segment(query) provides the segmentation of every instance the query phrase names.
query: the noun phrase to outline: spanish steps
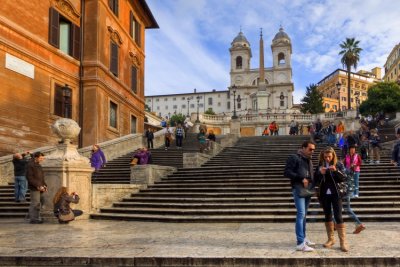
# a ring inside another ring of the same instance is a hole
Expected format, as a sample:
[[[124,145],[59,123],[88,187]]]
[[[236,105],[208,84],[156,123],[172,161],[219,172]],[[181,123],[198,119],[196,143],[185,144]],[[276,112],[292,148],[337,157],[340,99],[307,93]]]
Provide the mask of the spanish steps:
[[[184,144],[184,149],[179,150],[172,146],[167,152],[162,148],[152,150],[154,164],[174,166],[179,170],[137,194],[128,196],[109,207],[102,208],[99,213],[91,215],[95,219],[135,220],[174,222],[292,222],[296,216],[288,178],[283,177],[283,169],[287,157],[298,149],[307,136],[288,136],[242,137],[233,147],[227,147],[219,154],[199,168],[182,168],[182,153],[198,151],[195,139],[192,135]],[[360,197],[352,200],[352,207],[362,221],[400,221],[400,173],[398,168],[390,165],[388,153],[383,153],[380,165],[362,165],[360,180]],[[94,177],[93,183],[129,183],[129,163],[132,153],[108,162],[106,167]],[[0,186],[0,218],[24,217],[28,210],[28,203],[14,203],[13,198],[13,186]],[[323,214],[316,198],[312,198],[308,218],[312,221],[321,221]],[[313,158],[316,165],[318,152],[326,145],[318,144]]]
[[[220,154],[216,156],[199,168],[179,168],[177,172],[165,178],[137,194],[127,197],[107,208],[102,208],[98,214],[93,214],[91,218],[98,219],[136,220],[175,222],[292,222],[295,217],[295,208],[292,198],[289,180],[282,175],[286,159],[290,154],[295,153],[307,136],[270,136],[266,137],[242,137],[235,146],[225,148]],[[360,197],[352,200],[352,207],[362,221],[400,221],[400,185],[399,181],[400,173],[397,167],[390,165],[388,156],[383,154],[380,165],[363,165],[361,170],[360,183]],[[321,221],[324,216],[316,198],[312,198],[308,218],[312,221]],[[313,158],[316,166],[319,151],[326,145],[319,144]],[[345,215],[346,220],[350,219]]]

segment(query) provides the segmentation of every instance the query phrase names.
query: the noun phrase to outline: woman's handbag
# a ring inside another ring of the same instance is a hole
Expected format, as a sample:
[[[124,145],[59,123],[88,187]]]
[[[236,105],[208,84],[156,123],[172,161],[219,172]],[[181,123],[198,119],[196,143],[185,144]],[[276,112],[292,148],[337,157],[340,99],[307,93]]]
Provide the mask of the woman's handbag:
[[[295,184],[294,186],[297,196],[301,198],[311,197],[311,196],[315,195],[316,192],[314,188],[306,187],[305,187],[301,184]]]
[[[67,222],[71,221],[75,219],[75,216],[73,212],[72,211],[71,209],[68,214],[62,214],[60,213],[58,217],[60,221]]]

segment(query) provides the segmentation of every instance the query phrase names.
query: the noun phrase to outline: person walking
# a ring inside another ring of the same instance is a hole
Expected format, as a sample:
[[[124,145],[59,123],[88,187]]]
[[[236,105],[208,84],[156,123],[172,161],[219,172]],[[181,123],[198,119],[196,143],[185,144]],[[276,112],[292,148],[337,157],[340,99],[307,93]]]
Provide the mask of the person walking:
[[[370,157],[370,164],[379,164],[380,162],[380,154],[381,146],[380,144],[381,140],[376,129],[373,129],[370,131],[371,135],[369,140],[370,142],[370,149],[369,153]]]
[[[16,202],[20,202],[25,201],[25,198],[27,190],[28,183],[27,182],[26,174],[28,162],[27,155],[30,155],[30,151],[22,154],[18,153],[14,154],[12,162],[14,167],[14,171],[15,183],[14,185],[15,191],[14,193]]]
[[[200,129],[200,131],[197,135],[197,139],[199,142],[199,149],[202,154],[207,148],[207,146],[206,135],[204,129]]]
[[[27,170],[27,174],[28,186],[30,190],[30,197],[29,218],[31,224],[39,224],[44,223],[40,216],[40,212],[42,204],[42,194],[47,192],[47,185],[44,179],[44,175],[41,163],[44,159],[44,155],[40,152],[36,152],[34,155],[32,160],[28,163]]]
[[[356,147],[352,145],[349,149],[349,154],[346,155],[343,161],[344,165],[346,169],[347,177],[347,185],[348,191],[345,197],[346,201],[345,210],[354,220],[356,225],[353,234],[357,234],[364,230],[365,227],[354,212],[351,207],[351,198],[353,197],[358,198],[359,190],[359,183],[360,167],[362,163],[361,157],[356,152]]]
[[[398,128],[396,133],[397,141],[394,146],[392,150],[391,157],[391,164],[393,164],[395,166],[400,166],[400,128]]]
[[[332,216],[332,210],[333,208],[333,213],[336,223],[336,228],[340,241],[340,247],[343,252],[347,252],[349,249],[346,241],[345,226],[342,216],[342,197],[339,183],[344,182],[345,180],[345,170],[343,164],[338,161],[335,151],[332,147],[327,147],[319,154],[319,164],[316,169],[315,174],[315,184],[318,188],[318,193],[320,204],[322,205],[325,217],[325,225],[328,238],[328,241],[323,244],[323,247],[330,248],[335,244],[334,235],[334,224]]]
[[[172,133],[173,133],[170,127],[169,126],[168,124],[164,130],[165,146],[165,150],[169,150],[168,149],[170,146],[170,144],[172,140]]]
[[[154,138],[154,134],[153,129],[147,129],[145,133],[145,134],[147,141],[147,145],[148,149],[153,149],[154,147],[153,142]]]
[[[337,141],[336,145],[339,145],[339,142],[343,135],[345,131],[345,129],[344,125],[342,121],[339,121],[336,127],[336,143]]]
[[[295,230],[297,243],[296,250],[306,252],[312,252],[314,249],[315,243],[309,240],[306,236],[306,217],[311,198],[311,196],[307,197],[301,197],[298,190],[295,189],[300,187],[308,188],[313,182],[313,167],[311,158],[316,146],[314,142],[310,141],[305,141],[302,145],[301,149],[299,149],[297,153],[290,156],[287,160],[284,172],[284,176],[290,179],[294,201],[297,210],[296,217]]]
[[[175,130],[176,142],[177,149],[182,149],[182,143],[184,135],[184,129],[180,123],[179,122]]]
[[[92,151],[90,159],[91,165],[95,170],[95,172],[96,172],[102,168],[106,164],[106,160],[105,156],[103,152],[98,144],[96,144],[92,146]]]

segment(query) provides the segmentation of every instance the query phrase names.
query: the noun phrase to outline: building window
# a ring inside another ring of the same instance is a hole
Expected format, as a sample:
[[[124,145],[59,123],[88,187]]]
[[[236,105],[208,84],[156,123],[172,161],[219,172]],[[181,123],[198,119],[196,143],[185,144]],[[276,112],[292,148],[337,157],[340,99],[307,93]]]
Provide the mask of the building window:
[[[118,76],[118,48],[117,44],[112,41],[110,43],[110,70],[117,78]]]
[[[157,97],[156,102],[159,102],[159,98],[158,99]]]
[[[227,109],[228,109],[232,108],[230,106],[230,102],[227,102]]]
[[[173,109],[177,109],[177,105],[173,105]]]
[[[218,107],[222,106],[221,105],[221,102],[218,102]]]
[[[213,103],[212,99],[213,100],[210,96],[210,98],[208,98],[208,105],[212,105]]]
[[[329,103],[326,103],[325,106],[327,108],[331,107],[330,106]]]
[[[71,102],[72,104],[72,97],[71,99],[72,94],[72,90],[71,89],[67,87],[67,88],[57,84],[55,84],[54,93],[54,114],[58,116],[68,118],[72,118],[72,107]]]
[[[203,107],[204,106],[201,102],[199,105],[199,107]]]
[[[109,7],[116,16],[118,16],[118,0],[108,0]]]
[[[157,110],[160,110],[160,108],[161,107],[157,106]]]
[[[182,100],[185,100],[185,97],[182,97]]]
[[[182,106],[182,109],[185,109],[186,107],[186,105],[184,103]]]
[[[166,111],[168,108],[167,104],[165,107]]]
[[[283,107],[284,107],[284,100],[281,100],[280,102],[280,106]]]
[[[164,98],[164,101],[168,101],[168,98]]]
[[[137,77],[138,71],[136,67],[135,66],[131,66],[131,89],[133,93],[137,94],[138,81]]]
[[[173,101],[176,101],[176,97],[175,98],[174,96]]]
[[[241,103],[237,103],[237,108],[240,109],[241,109]]]
[[[135,116],[131,115],[131,134],[133,134],[137,132],[136,123],[137,125],[137,118]]]
[[[237,56],[239,57],[236,57],[236,69],[242,69],[242,64],[243,60],[241,56]]]
[[[118,116],[117,117],[118,111],[118,105],[115,103],[111,101],[110,102],[109,119],[109,125],[114,128],[117,128],[117,124]]]
[[[80,27],[72,23],[67,19],[60,14],[56,9],[50,7],[49,14],[49,43],[53,46],[57,48],[76,59],[80,59]]]
[[[147,99],[147,102],[151,102],[151,99]]]
[[[190,108],[194,108],[196,106],[194,104],[190,104]]]
[[[141,32],[141,26],[137,20],[135,18],[132,11],[130,11],[130,34],[132,38],[139,47],[141,46],[141,40],[140,36]]]

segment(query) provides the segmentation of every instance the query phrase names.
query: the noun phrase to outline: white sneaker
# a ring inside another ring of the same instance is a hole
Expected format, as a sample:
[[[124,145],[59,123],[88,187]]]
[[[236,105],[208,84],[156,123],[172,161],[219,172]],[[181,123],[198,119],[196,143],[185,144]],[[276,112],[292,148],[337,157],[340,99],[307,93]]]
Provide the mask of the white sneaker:
[[[305,240],[304,238],[304,243],[308,246],[312,246],[310,247],[316,246],[316,243],[313,242],[306,238]]]
[[[307,246],[308,245],[304,242],[301,244],[296,246],[296,250],[298,251],[307,252],[313,252],[314,250],[314,248]]]

